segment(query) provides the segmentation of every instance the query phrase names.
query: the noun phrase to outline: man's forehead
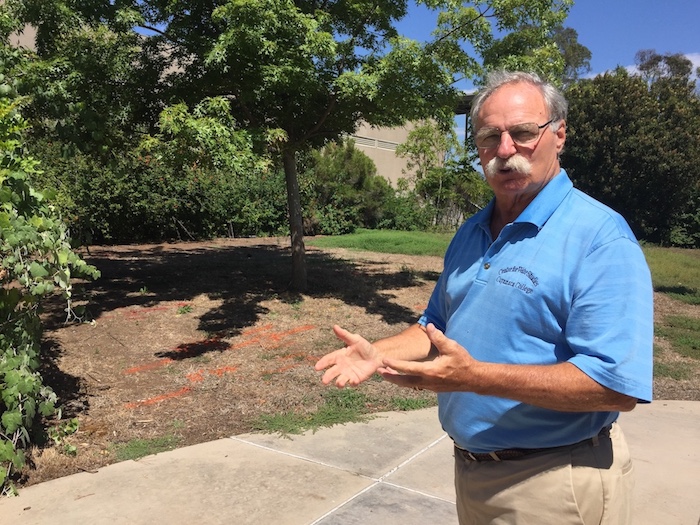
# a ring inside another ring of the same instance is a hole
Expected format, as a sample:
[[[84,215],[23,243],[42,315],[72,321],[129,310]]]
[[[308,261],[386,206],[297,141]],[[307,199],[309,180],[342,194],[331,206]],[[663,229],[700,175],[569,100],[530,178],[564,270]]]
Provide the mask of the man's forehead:
[[[546,105],[541,91],[535,86],[529,83],[520,82],[506,84],[500,87],[485,99],[479,113],[479,122],[483,124],[493,118],[498,119],[504,117],[516,119],[520,117],[527,119],[538,118],[547,114]]]

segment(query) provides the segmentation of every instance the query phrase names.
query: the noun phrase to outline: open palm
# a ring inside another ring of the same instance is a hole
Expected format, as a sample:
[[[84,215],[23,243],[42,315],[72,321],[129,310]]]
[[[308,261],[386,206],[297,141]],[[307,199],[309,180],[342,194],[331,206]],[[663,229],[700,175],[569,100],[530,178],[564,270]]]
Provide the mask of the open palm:
[[[336,325],[333,329],[336,336],[345,343],[346,347],[327,354],[318,361],[315,366],[316,370],[327,369],[322,378],[323,384],[328,384],[334,380],[337,386],[341,388],[347,385],[356,386],[371,377],[383,363],[377,351],[371,343],[357,334],[353,334]]]

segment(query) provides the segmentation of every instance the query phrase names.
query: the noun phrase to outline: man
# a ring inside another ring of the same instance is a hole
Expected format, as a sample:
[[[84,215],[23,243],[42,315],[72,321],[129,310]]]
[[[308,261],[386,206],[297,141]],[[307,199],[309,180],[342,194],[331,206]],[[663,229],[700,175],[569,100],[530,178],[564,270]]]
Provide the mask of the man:
[[[455,442],[455,483],[460,524],[630,524],[631,460],[617,420],[620,411],[631,411],[638,402],[651,402],[653,317],[651,279],[643,254],[627,223],[615,212],[575,189],[558,160],[566,139],[566,101],[554,87],[527,73],[496,72],[473,101],[472,120],[480,160],[495,197],[487,207],[468,220],[456,234],[445,255],[444,269],[420,321],[398,334],[372,343],[335,325],[334,331],[346,346],[319,359],[316,370],[326,369],[322,382],[355,386],[376,372],[397,385],[437,391],[441,425]]]

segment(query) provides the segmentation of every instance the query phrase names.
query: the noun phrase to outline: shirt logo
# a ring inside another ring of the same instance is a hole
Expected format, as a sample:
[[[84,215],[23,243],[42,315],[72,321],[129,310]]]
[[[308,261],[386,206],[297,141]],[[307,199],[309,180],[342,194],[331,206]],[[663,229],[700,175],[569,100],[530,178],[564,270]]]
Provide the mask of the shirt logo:
[[[500,284],[506,285],[520,290],[530,295],[538,285],[539,282],[537,277],[529,270],[521,266],[510,266],[499,270],[497,279],[495,280]]]

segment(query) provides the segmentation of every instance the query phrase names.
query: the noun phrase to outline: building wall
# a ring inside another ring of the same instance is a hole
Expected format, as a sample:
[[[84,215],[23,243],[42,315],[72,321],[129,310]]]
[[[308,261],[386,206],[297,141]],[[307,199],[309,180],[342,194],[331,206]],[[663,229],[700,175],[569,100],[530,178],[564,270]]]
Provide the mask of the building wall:
[[[10,35],[9,42],[12,45],[19,47],[23,47],[31,49],[36,50],[35,42],[36,34],[36,29],[31,26],[26,26],[22,32]]]
[[[395,188],[398,178],[409,178],[411,173],[406,168],[406,159],[396,156],[395,151],[397,146],[406,141],[410,131],[414,129],[414,125],[410,123],[403,127],[391,128],[377,128],[363,123],[351,137],[355,143],[355,147],[373,160],[377,168],[377,174],[388,179]]]

